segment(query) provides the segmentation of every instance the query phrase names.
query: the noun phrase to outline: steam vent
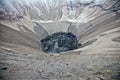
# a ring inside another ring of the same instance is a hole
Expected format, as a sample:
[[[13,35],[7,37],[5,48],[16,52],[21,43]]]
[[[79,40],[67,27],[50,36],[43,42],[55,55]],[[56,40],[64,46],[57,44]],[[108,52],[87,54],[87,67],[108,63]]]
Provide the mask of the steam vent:
[[[120,0],[0,0],[0,80],[120,80]]]
[[[46,38],[41,40],[42,46],[42,50],[49,53],[49,52],[52,53],[50,52],[57,53],[62,52],[70,50],[77,49],[78,45],[78,42],[76,36],[71,33],[59,32],[57,33],[55,33],[46,37]]]

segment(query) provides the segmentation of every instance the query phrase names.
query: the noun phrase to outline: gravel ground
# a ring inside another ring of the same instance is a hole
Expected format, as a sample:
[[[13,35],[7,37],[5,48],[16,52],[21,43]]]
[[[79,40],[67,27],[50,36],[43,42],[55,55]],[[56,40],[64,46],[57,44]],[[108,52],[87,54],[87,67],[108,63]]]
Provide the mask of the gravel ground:
[[[72,53],[68,54],[52,55],[44,56],[25,54],[21,54],[0,48],[0,80],[120,80],[120,62],[119,64],[120,59],[120,55],[116,53],[119,53],[117,52],[112,52],[115,53],[117,54],[82,54],[79,52]]]

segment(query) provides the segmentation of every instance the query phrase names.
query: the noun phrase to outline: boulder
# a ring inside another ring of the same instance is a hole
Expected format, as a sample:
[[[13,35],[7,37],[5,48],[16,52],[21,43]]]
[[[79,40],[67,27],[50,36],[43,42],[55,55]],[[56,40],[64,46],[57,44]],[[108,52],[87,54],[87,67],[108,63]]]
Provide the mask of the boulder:
[[[58,32],[53,34],[52,34],[48,36],[41,40],[41,48],[44,52],[51,53],[56,53],[72,50],[78,48],[78,41],[76,37],[76,36],[71,33],[63,32]]]

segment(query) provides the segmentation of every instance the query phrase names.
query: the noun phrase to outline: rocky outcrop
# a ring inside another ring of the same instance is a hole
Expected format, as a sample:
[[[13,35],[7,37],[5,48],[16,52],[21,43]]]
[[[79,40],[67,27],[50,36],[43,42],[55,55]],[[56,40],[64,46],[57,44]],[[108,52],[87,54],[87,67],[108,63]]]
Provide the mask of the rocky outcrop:
[[[46,37],[47,38],[42,39],[41,42],[42,50],[46,52],[51,53],[52,52],[53,53],[57,53],[66,51],[76,49],[78,46],[78,42],[76,36],[71,33],[60,32],[56,32],[58,33],[55,33]]]

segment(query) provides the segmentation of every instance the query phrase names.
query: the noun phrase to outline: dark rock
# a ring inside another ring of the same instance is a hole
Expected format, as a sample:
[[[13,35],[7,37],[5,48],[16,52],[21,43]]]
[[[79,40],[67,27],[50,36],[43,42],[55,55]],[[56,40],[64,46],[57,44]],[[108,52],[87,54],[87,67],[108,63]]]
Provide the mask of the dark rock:
[[[52,34],[41,40],[41,45],[42,49],[44,52],[48,52],[49,54],[49,52],[56,53],[62,52],[75,49],[78,48],[78,41],[76,37],[76,36],[71,33],[59,32]]]
[[[120,80],[120,74],[116,74],[118,75],[113,75],[112,78],[116,80]]]
[[[7,67],[3,67],[2,70],[7,70],[8,68]]]

